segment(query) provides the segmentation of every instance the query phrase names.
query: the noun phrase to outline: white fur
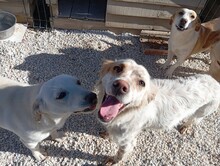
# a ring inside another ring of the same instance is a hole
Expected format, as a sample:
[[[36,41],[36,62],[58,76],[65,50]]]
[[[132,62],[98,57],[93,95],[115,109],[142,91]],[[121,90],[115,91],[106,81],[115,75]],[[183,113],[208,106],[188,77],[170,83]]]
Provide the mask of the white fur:
[[[94,101],[91,98],[91,92],[81,87],[78,83],[76,78],[71,76],[65,75],[60,75],[42,84],[32,85],[19,83],[0,76],[0,127],[4,128],[13,132],[20,137],[20,139],[25,145],[25,146],[31,150],[33,155],[37,160],[41,160],[45,159],[45,154],[42,154],[39,147],[39,143],[46,138],[51,135],[53,140],[54,139],[61,137],[61,134],[56,131],[61,128],[64,124],[66,120],[72,113],[81,112],[87,108],[95,105],[96,99],[96,95],[93,93]],[[61,99],[57,99],[61,92],[66,92],[66,95]]]
[[[110,92],[112,87],[112,83],[114,80],[121,79],[125,80],[130,86],[130,91],[124,96],[118,97],[114,96],[120,101],[126,105],[125,101],[129,103],[119,115],[109,122],[104,122],[99,118],[103,125],[106,126],[108,132],[111,139],[118,144],[119,148],[117,155],[115,155],[113,162],[117,162],[125,158],[132,150],[135,145],[135,137],[140,133],[142,129],[164,129],[166,130],[171,129],[179,124],[183,119],[188,119],[186,123],[182,126],[188,127],[192,124],[197,124],[205,117],[218,109],[220,102],[220,86],[218,82],[209,75],[203,75],[199,74],[188,78],[182,78],[174,80],[151,79],[146,69],[142,66],[135,63],[135,61],[128,59],[122,59],[124,60],[114,61],[112,66],[120,64],[125,64],[127,69],[117,75],[109,73],[104,73],[101,77],[97,88],[99,92],[98,94],[99,108],[100,106],[105,92],[109,95],[115,95]],[[145,81],[145,88],[139,88],[137,82],[139,79]]]

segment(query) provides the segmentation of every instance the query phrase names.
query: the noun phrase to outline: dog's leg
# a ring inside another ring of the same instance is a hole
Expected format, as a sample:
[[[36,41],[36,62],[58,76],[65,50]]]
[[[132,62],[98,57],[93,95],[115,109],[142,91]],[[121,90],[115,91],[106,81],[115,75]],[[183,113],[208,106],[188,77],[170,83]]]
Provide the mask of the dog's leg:
[[[105,165],[110,166],[114,165],[121,161],[125,154],[125,148],[123,147],[119,147],[119,149],[116,155],[112,157],[107,158],[106,162],[105,160]]]
[[[47,154],[48,153],[40,149],[39,144],[37,144],[37,147],[36,145],[34,149],[31,149],[33,155],[37,160],[41,161],[46,159]]]
[[[165,74],[165,75],[167,78],[171,78],[173,73],[175,69],[181,65],[185,60],[186,58],[185,57],[187,56],[182,55],[181,57],[179,54],[178,58],[179,57],[177,60],[177,62],[173,65],[169,67]]]
[[[161,66],[162,69],[166,69],[170,64],[174,56],[174,54],[169,48],[168,50],[168,54],[166,62]]]
[[[39,144],[38,142],[30,142],[28,143],[24,141],[21,139],[21,140],[25,146],[31,150],[32,154],[35,158],[36,160],[41,161],[46,159],[47,153],[44,151],[40,149]]]
[[[104,139],[110,138],[109,137],[109,133],[106,131],[100,131],[99,134],[100,137]]]
[[[218,109],[220,103],[217,99],[216,101],[213,101],[201,107],[190,117],[189,118],[186,122],[179,127],[179,129],[178,129],[181,134],[187,133],[187,132],[191,127],[194,123],[196,125],[200,123],[200,122],[204,117],[209,115]]]
[[[123,146],[119,146],[119,149],[116,155],[112,157],[109,157],[106,161],[105,163],[108,165],[112,165],[116,164],[121,161],[122,161],[127,158],[130,153],[133,149],[136,144],[136,140],[131,141],[133,142],[126,144],[128,145]]]
[[[192,125],[193,123],[194,117],[192,116],[188,118],[187,121],[182,124],[183,125],[178,126],[178,130],[180,134],[186,134],[190,132],[191,130]]]
[[[63,131],[59,131],[59,132],[57,130],[53,131],[50,135],[51,135],[51,139],[57,141],[57,142],[61,142],[62,138],[63,136],[64,138],[64,132]]]
[[[211,63],[208,73],[209,74],[218,81],[220,81],[220,61],[219,56],[220,48],[220,44],[216,44],[218,45],[215,45],[213,49],[211,50],[210,55],[211,59]]]

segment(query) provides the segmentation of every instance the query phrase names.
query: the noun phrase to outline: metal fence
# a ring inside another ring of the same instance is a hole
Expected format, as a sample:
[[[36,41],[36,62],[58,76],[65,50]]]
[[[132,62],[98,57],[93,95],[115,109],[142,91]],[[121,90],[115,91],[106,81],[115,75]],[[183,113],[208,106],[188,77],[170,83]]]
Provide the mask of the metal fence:
[[[28,9],[27,5],[28,4],[24,2],[27,0],[22,0],[24,8],[24,10],[26,17],[27,23],[29,27],[37,28],[42,29],[51,29],[52,27],[52,20],[53,16],[51,15],[52,11],[51,6],[51,0],[47,0],[47,3],[49,4],[46,4],[45,0],[33,0],[32,3],[32,9],[30,9],[34,12],[31,12],[31,16],[29,16],[27,9]]]
[[[33,0],[34,6],[33,15],[32,17],[28,17],[27,15],[27,22],[29,23],[29,27],[37,28],[42,29],[49,29],[53,28],[53,16],[52,14],[53,12],[51,0]],[[220,0],[207,0],[206,4],[205,5],[200,14],[200,17],[203,23],[204,22],[220,16]],[[24,9],[26,13],[26,11],[25,0],[22,0],[24,5]],[[59,0],[61,1],[63,0]]]
[[[200,14],[200,17],[203,23],[204,22],[211,20],[215,18],[220,17],[220,1],[218,0],[207,0],[206,4],[205,5]]]

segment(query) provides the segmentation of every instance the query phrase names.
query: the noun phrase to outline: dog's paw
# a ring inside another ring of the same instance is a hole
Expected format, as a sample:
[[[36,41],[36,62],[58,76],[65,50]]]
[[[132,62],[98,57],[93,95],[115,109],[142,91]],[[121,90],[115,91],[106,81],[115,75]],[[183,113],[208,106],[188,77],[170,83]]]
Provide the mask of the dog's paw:
[[[108,139],[109,137],[109,133],[106,131],[100,131],[99,134],[100,137],[104,139]]]
[[[116,162],[114,157],[109,157],[105,160],[104,165],[107,166],[112,166],[116,164]]]
[[[192,127],[190,126],[182,125],[181,124],[178,128],[179,133],[182,134],[188,134],[192,132]]]
[[[45,160],[47,157],[47,152],[43,151],[42,152],[38,151],[32,151],[32,153],[36,160],[41,161]]]
[[[168,65],[164,63],[165,64],[163,64],[159,66],[160,68],[160,69],[164,70],[168,68]]]
[[[168,78],[172,78],[172,76],[173,72],[172,72],[168,69],[165,73],[165,77]]]

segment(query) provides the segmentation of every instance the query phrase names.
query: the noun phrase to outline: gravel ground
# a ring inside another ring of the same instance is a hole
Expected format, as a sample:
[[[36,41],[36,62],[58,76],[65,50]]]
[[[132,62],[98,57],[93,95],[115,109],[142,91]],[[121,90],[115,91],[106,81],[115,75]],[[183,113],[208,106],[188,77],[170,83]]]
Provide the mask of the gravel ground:
[[[22,82],[33,84],[45,81],[59,74],[63,73],[75,75],[80,79],[85,87],[92,89],[97,79],[102,59],[109,59],[132,58],[147,68],[152,77],[159,78],[163,78],[164,72],[159,67],[160,64],[165,62],[165,57],[146,55],[143,54],[143,44],[139,43],[139,38],[130,34],[117,35],[108,31],[53,30],[52,32],[39,31],[35,31],[28,29],[22,43],[0,42],[0,75]],[[108,140],[105,140],[99,137],[98,132],[104,128],[97,122],[94,114],[89,115],[72,115],[61,130],[66,132],[66,137],[64,137],[62,143],[54,142],[48,139],[42,142],[41,146],[48,151],[49,157],[43,163],[37,162],[33,159],[29,150],[21,143],[16,135],[3,129],[0,129],[0,165],[76,165],[95,165],[99,164],[108,156],[114,155],[117,150],[117,146]],[[197,165],[201,166],[214,165],[219,165],[220,161],[220,111],[208,117],[199,125],[193,127],[193,132],[187,135],[180,135],[176,129],[169,131],[144,131],[139,135],[137,145],[128,161],[123,165]],[[176,76],[186,76],[206,71],[209,66],[209,54],[199,54],[188,60],[175,72]]]

